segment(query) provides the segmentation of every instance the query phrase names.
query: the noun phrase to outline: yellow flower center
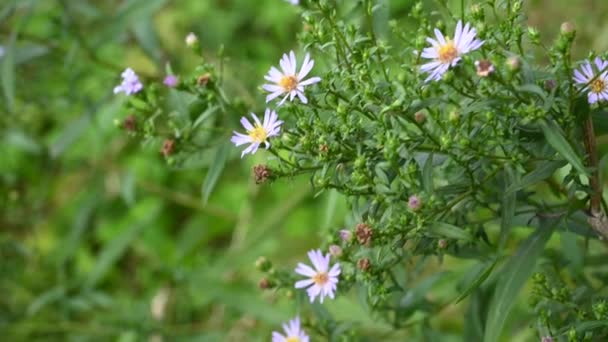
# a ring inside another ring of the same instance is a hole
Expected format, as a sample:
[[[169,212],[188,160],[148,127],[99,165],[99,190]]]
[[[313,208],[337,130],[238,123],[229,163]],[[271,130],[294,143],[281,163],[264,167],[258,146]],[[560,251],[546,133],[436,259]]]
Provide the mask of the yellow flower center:
[[[597,79],[593,81],[590,86],[593,93],[599,93],[606,89],[606,83],[601,79]]]
[[[292,336],[294,337],[288,337],[286,340],[286,342],[300,342],[300,341],[299,337],[298,337]]]
[[[438,52],[438,59],[443,63],[449,63],[453,61],[457,56],[458,58],[458,51],[454,43],[451,39],[447,38],[446,44],[443,45],[439,47]]]
[[[312,279],[316,285],[322,286],[328,282],[329,278],[328,274],[327,273],[319,272],[315,276],[314,275]]]
[[[266,141],[267,135],[267,134],[266,130],[262,127],[260,125],[256,124],[253,130],[249,131],[249,136],[254,142],[261,143],[265,141]]]
[[[289,92],[295,89],[296,89],[297,85],[298,85],[298,81],[296,77],[292,75],[293,76],[284,76],[280,79],[279,84],[286,92]]]

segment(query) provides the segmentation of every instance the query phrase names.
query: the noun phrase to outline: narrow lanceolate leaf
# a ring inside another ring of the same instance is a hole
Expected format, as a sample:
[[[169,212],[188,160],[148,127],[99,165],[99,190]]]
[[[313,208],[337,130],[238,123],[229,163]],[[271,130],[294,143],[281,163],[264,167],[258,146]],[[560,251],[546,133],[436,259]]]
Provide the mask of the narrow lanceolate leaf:
[[[541,122],[540,126],[549,144],[581,174],[589,175],[581,159],[567,141],[562,134],[562,131],[560,127],[552,121],[545,122]]]
[[[535,184],[546,179],[550,177],[554,174],[556,170],[566,165],[566,161],[547,161],[537,164],[535,168],[529,173],[524,176],[520,180],[509,185],[505,192],[505,196]]]
[[[432,153],[428,155],[427,159],[424,164],[422,175],[422,181],[424,189],[427,194],[431,194],[433,190],[433,181],[432,177],[433,165],[433,155]]]
[[[466,289],[463,293],[462,293],[455,299],[455,303],[459,302],[465,298],[472,292],[481,286],[485,280],[489,277],[497,263],[498,259],[494,259],[496,260],[491,260],[486,262],[482,264],[478,272],[474,277],[474,279]]]
[[[543,221],[537,230],[526,239],[521,245],[516,252],[507,262],[501,270],[501,274],[497,281],[497,285],[488,312],[484,337],[484,342],[494,342],[498,341],[509,313],[516,301],[518,294],[529,278],[534,270],[537,259],[543,252],[545,244],[553,233],[557,221]]]
[[[513,223],[513,218],[515,214],[516,199],[516,195],[515,191],[510,193],[505,193],[502,200],[501,217],[501,225],[499,245],[502,249],[506,242]],[[506,188],[511,187],[509,186],[515,182],[515,177],[514,172],[511,168],[507,167],[505,169],[505,184]]]
[[[440,237],[456,239],[471,241],[472,237],[469,232],[462,229],[458,227],[447,223],[439,222],[433,222],[428,228],[429,232]]]
[[[207,174],[203,183],[202,190],[202,199],[204,204],[206,204],[212,191],[214,188],[221,174],[224,169],[230,146],[230,144],[226,142],[218,146],[211,166]]]
[[[12,113],[14,111],[15,101],[15,45],[13,40],[5,49],[6,51],[4,56],[0,60],[0,76],[2,88],[6,102],[6,107],[7,111]]]

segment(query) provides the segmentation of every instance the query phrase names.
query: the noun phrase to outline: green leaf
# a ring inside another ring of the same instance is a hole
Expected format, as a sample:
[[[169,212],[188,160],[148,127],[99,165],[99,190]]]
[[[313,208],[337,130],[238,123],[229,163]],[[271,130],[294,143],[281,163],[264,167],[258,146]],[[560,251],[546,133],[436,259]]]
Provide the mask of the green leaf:
[[[578,171],[582,174],[589,176],[588,172],[585,168],[583,163],[574,150],[561,133],[562,131],[560,127],[552,121],[540,122],[540,126],[546,138],[548,143]]]
[[[4,56],[0,60],[0,75],[2,86],[3,93],[6,100],[6,108],[8,112],[13,113],[15,108],[15,73],[16,75],[15,66],[15,48],[14,39],[11,39],[10,43],[5,47],[5,52]]]
[[[554,174],[556,170],[566,165],[565,161],[559,160],[561,161],[544,161],[536,165],[532,171],[524,176],[520,180],[509,185],[505,191],[505,196],[535,184],[546,179],[550,177]]]
[[[107,274],[124,253],[133,241],[140,236],[141,232],[146,228],[155,220],[159,213],[161,208],[160,202],[156,200],[149,200],[143,202],[132,209],[128,217],[126,217],[121,225],[125,227],[124,231],[118,236],[106,244],[98,256],[97,261],[92,270],[89,274],[84,284],[85,288],[91,288],[97,285]]]
[[[162,56],[162,52],[159,39],[154,27],[151,16],[148,16],[134,22],[133,27],[133,31],[136,39],[143,50],[154,62],[160,65]]]
[[[513,223],[513,218],[515,214],[516,200],[516,192],[506,192],[502,199],[502,205],[500,235],[499,244],[500,248],[504,247],[506,242]],[[514,172],[510,167],[505,167],[505,187],[508,188],[514,183],[515,177]]]
[[[545,244],[551,236],[555,227],[557,220],[551,221],[543,221],[538,229],[525,240],[520,246],[516,252],[507,262],[501,270],[493,297],[491,301],[487,317],[484,338],[484,342],[494,342],[498,341],[508,315],[517,299],[517,295],[533,272],[535,267],[537,258],[542,254]]]
[[[484,281],[489,277],[497,263],[499,259],[494,259],[493,261],[491,260],[479,265],[480,266],[475,276],[473,276],[474,279],[464,292],[459,295],[453,302],[458,303],[468,296],[472,292],[479,288]]]
[[[439,222],[434,222],[426,229],[431,233],[437,235],[440,237],[450,238],[469,241],[472,241],[473,239],[470,233],[456,226],[447,223]]]
[[[427,158],[424,164],[423,168],[422,177],[422,181],[424,189],[427,194],[432,194],[433,192],[434,185],[433,184],[433,176],[432,171],[433,173],[433,153],[430,153]]]
[[[227,157],[230,150],[230,142],[225,142],[218,146],[211,166],[207,174],[202,186],[202,200],[204,204],[206,204],[210,195],[218,180],[225,166]]]

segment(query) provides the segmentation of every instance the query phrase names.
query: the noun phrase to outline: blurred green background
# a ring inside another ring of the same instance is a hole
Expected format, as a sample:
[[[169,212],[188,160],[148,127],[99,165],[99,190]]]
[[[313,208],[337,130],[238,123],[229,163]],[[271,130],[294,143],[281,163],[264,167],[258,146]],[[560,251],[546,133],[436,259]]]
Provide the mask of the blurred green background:
[[[264,186],[254,185],[250,167],[267,159],[264,153],[241,160],[236,148],[206,206],[201,199],[202,184],[213,158],[205,154],[195,155],[185,168],[169,167],[159,152],[161,141],[141,145],[113,123],[128,116],[121,107],[123,97],[111,94],[121,71],[129,65],[147,79],[162,79],[167,61],[177,73],[190,73],[197,60],[184,44],[184,38],[190,30],[198,35],[206,58],[213,60],[221,46],[225,46],[227,83],[230,93],[243,98],[257,113],[265,107],[259,87],[268,68],[277,63],[282,53],[297,46],[296,35],[303,29],[298,9],[281,0],[0,0],[0,43],[6,51],[0,62],[2,94],[0,106],[0,334],[8,340],[139,340],[269,341],[271,332],[295,314],[293,302],[284,292],[262,292],[257,285],[262,274],[253,267],[256,258],[263,254],[283,268],[292,269],[308,249],[318,247],[328,232],[349,225],[345,200],[334,192],[315,197],[305,176]],[[583,58],[590,49],[603,53],[608,47],[608,2],[601,0],[526,0],[530,24],[539,28],[548,44],[558,35],[560,23],[568,19],[578,28],[575,56]],[[325,305],[337,318],[357,320],[379,338],[389,329],[367,313],[352,294]],[[440,333],[438,341],[461,341],[463,305],[451,307],[431,321]],[[512,320],[510,341],[535,340],[535,331],[528,326],[531,313],[523,297]],[[429,297],[451,297],[451,277],[434,284]],[[468,265],[448,259],[442,265],[432,264],[434,271],[449,270],[457,273]],[[414,1],[392,0],[391,13],[405,14]],[[430,338],[416,326],[399,336],[418,341]]]

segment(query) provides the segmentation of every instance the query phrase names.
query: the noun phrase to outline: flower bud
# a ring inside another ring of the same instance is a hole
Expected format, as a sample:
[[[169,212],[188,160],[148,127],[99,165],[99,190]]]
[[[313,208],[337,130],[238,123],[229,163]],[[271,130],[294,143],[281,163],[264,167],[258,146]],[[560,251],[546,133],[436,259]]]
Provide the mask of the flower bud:
[[[475,61],[476,71],[477,75],[481,77],[486,77],[490,75],[490,74],[494,72],[494,67],[492,63],[488,60],[483,60]]]
[[[175,147],[175,140],[171,139],[165,139],[160,150],[160,152],[165,158],[168,157],[174,153]]]
[[[517,56],[512,56],[507,59],[506,63],[508,67],[511,71],[517,71],[520,69],[521,65],[521,61],[519,57]]]
[[[426,121],[426,116],[424,112],[420,111],[414,114],[414,118],[417,123],[422,124]]]
[[[372,229],[366,224],[364,223],[358,223],[355,230],[355,235],[357,238],[358,242],[362,245],[368,246],[370,245],[373,233]]]
[[[170,295],[170,290],[167,288],[161,288],[152,299],[150,307],[150,311],[152,315],[156,320],[161,321],[165,316],[166,310]]]
[[[341,247],[337,245],[330,245],[329,248],[329,254],[337,258],[341,256],[343,252]]]
[[[460,117],[460,113],[458,111],[454,110],[451,110],[449,114],[449,121],[454,122],[452,123],[457,123],[459,121]]]
[[[197,47],[197,46],[199,42],[197,35],[192,32],[191,32],[186,36],[185,41],[187,46],[193,48]]]
[[[262,278],[259,282],[258,285],[260,289],[264,290],[273,288],[274,286],[273,282],[266,278]]]
[[[536,28],[532,27],[528,27],[528,35],[533,43],[537,43],[539,42],[540,34],[538,30]]]
[[[260,164],[253,167],[253,171],[255,182],[257,185],[265,183],[272,175],[271,171],[266,165]]]
[[[361,270],[365,272],[369,270],[371,265],[370,260],[367,258],[362,258],[357,261],[357,267]]]
[[[560,33],[565,36],[567,37],[571,37],[574,36],[575,32],[575,25],[570,22],[565,22],[561,24],[560,29]]]
[[[339,231],[339,235],[340,239],[344,242],[350,242],[352,238],[353,235],[351,231],[346,229],[343,229]]]
[[[137,125],[136,118],[135,116],[131,114],[125,118],[122,124],[122,125],[125,130],[129,132],[133,132],[137,129]]]
[[[443,249],[447,248],[448,243],[447,242],[445,239],[440,239],[439,241],[438,239],[437,245],[439,249]]]
[[[268,271],[272,267],[272,263],[266,258],[262,256],[261,256],[256,260],[255,264],[256,268],[261,271]]]
[[[164,78],[163,83],[164,85],[170,88],[172,88],[176,87],[179,82],[178,78],[174,75],[168,75]]]
[[[196,82],[199,87],[205,87],[208,83],[211,77],[212,76],[208,73],[201,75],[198,77]]]
[[[554,341],[552,337],[550,336],[544,336],[546,337],[542,337],[541,342],[552,342]]]
[[[408,208],[413,211],[416,211],[420,209],[422,205],[422,203],[419,197],[415,195],[413,195],[409,197],[408,202]]]

